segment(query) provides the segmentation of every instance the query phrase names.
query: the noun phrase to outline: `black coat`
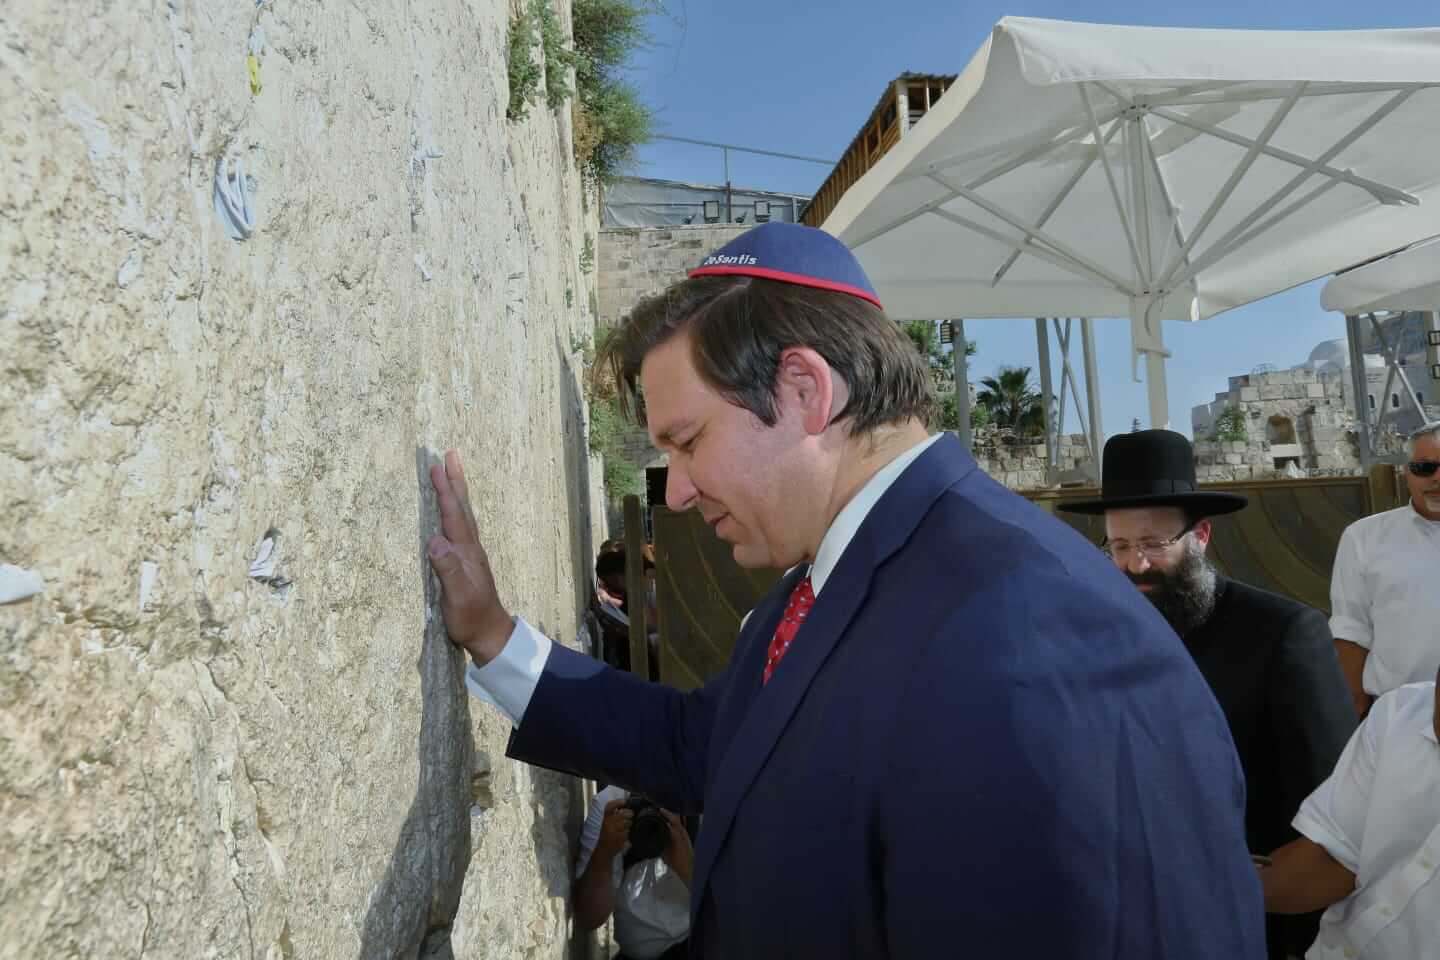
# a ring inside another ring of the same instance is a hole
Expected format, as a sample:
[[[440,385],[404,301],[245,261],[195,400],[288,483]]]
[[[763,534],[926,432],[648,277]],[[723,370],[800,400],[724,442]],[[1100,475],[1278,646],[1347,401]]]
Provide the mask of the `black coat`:
[[[1290,824],[1304,799],[1331,773],[1358,720],[1340,667],[1326,617],[1316,609],[1264,590],[1220,578],[1216,609],[1206,623],[1183,639],[1226,715],[1247,784],[1246,837],[1251,853],[1267,854],[1298,836]],[[1266,919],[1270,957],[1301,956],[1314,940],[1318,916]]]

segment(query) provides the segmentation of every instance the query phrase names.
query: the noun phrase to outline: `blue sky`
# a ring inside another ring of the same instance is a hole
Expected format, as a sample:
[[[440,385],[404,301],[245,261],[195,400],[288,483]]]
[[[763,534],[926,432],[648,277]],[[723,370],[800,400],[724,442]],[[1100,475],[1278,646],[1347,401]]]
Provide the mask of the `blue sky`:
[[[1434,0],[1387,0],[1377,4],[1348,0],[1211,0],[1207,3],[1144,3],[1133,0],[1074,0],[1005,5],[986,0],[912,0],[908,3],[842,0],[665,0],[665,13],[652,18],[653,45],[635,58],[631,78],[657,117],[657,132],[817,157],[838,159],[891,80],[902,71],[954,73],[963,69],[997,20],[1007,15],[1168,26],[1292,29],[1354,29],[1440,25],[1440,5]],[[1318,341],[1344,336],[1343,317],[1320,310],[1318,281],[1196,324],[1166,324],[1166,340],[1175,355],[1167,365],[1172,427],[1189,433],[1189,409],[1225,389],[1226,378],[1267,362],[1282,368],[1303,361]],[[1128,320],[1096,320],[1096,338],[1105,433],[1126,432],[1136,416],[1148,427],[1145,386],[1130,377]],[[1034,321],[967,320],[967,333],[979,346],[971,368],[972,379],[988,375],[1001,365],[1036,365]],[[811,194],[829,173],[829,167],[731,152],[731,180],[738,186]],[[712,183],[724,181],[720,151],[658,140],[641,149],[638,175]]]

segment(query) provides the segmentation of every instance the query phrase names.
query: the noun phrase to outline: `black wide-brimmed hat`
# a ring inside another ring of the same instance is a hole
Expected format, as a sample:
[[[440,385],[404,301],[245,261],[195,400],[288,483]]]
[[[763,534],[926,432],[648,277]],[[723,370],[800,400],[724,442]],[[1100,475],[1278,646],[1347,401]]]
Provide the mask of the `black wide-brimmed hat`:
[[[1200,490],[1196,481],[1193,449],[1189,440],[1177,432],[1166,430],[1146,430],[1112,436],[1104,446],[1101,498],[1057,504],[1058,509],[1081,514],[1100,514],[1112,509],[1164,506],[1177,506],[1208,517],[1241,510],[1249,501],[1245,496],[1232,493]]]

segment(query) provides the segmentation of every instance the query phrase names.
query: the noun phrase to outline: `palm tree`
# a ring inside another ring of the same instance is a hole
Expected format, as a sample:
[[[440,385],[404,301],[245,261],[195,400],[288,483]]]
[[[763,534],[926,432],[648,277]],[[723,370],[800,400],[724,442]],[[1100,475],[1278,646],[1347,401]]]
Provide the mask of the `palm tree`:
[[[983,389],[977,393],[976,401],[989,410],[992,421],[1003,427],[1008,427],[1022,435],[1032,435],[1043,430],[1043,410],[1040,395],[1030,380],[1031,368],[1027,367],[1000,367],[996,376],[983,378],[981,382]]]

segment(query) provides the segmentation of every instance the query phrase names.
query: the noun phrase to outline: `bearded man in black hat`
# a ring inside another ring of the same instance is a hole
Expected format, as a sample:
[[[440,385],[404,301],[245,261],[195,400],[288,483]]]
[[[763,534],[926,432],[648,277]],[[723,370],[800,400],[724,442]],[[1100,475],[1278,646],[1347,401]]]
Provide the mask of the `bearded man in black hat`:
[[[1266,854],[1298,836],[1289,824],[1305,799],[1331,773],[1357,722],[1324,614],[1302,603],[1223,577],[1205,555],[1212,532],[1210,517],[1236,512],[1249,502],[1241,494],[1197,489],[1192,446],[1185,436],[1168,430],[1148,430],[1114,436],[1104,445],[1102,498],[1059,505],[1062,510],[1105,517],[1104,551],[1163,615],[1183,641],[1224,710],[1247,783],[1246,830],[1251,853]],[[1302,955],[1315,938],[1319,914],[1300,917],[1267,916],[1267,943],[1271,959]]]

